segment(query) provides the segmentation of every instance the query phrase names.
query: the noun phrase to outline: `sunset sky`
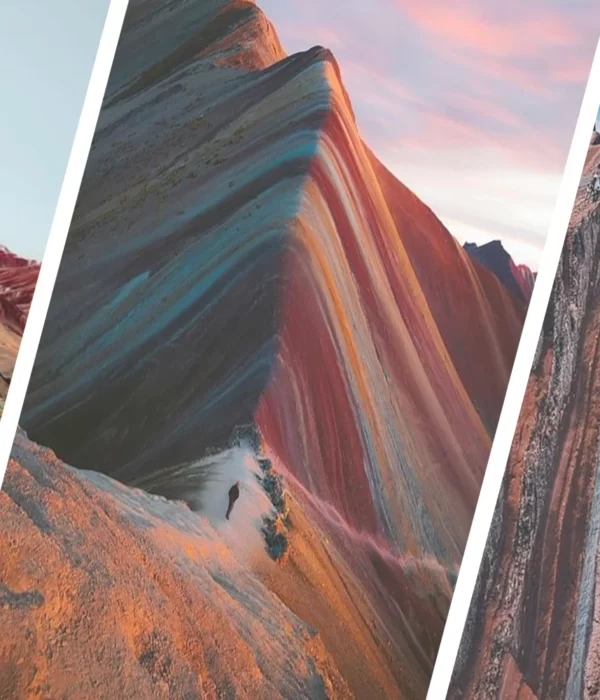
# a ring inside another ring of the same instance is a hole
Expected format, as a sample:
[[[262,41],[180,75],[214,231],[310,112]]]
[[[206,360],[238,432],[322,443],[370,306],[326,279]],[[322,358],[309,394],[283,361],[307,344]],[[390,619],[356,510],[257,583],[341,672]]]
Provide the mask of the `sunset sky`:
[[[500,237],[516,260],[537,268],[579,110],[600,29],[600,12],[590,0],[479,1],[415,0],[301,0],[257,0],[274,24],[286,51],[292,53],[319,44],[331,49],[340,63],[343,78],[352,99],[362,136],[389,168],[431,206],[458,239],[482,241]]]

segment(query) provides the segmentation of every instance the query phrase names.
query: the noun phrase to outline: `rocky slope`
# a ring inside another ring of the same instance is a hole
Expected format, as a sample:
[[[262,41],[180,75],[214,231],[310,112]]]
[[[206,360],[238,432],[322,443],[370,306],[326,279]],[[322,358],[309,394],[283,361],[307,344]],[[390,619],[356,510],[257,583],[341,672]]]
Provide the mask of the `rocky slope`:
[[[600,207],[591,203],[585,189],[599,152],[595,145],[590,150],[562,256],[495,516],[455,671],[450,697],[504,698],[597,698],[600,681],[598,661],[597,567],[600,509],[598,440],[600,429],[600,372],[598,368],[600,327]]]
[[[204,518],[226,495],[232,476],[221,463],[205,465],[206,455],[227,449],[242,425],[260,433],[260,450],[286,482],[292,518],[273,516],[266,535],[269,550],[283,538],[286,560],[272,565],[262,547],[245,574],[268,588],[275,615],[283,615],[280,604],[321,635],[333,697],[424,697],[525,313],[525,304],[509,294],[496,277],[467,255],[431,211],[385,169],[360,139],[337,63],[330,52],[320,47],[285,57],[272,26],[252,3],[211,0],[202,3],[131,1],[28,392],[22,422],[34,442],[51,447],[69,465],[106,474],[120,482],[124,499],[134,486],[187,504]],[[262,500],[250,471],[242,469],[244,492],[235,530],[261,531]],[[132,626],[148,630],[152,593],[145,593],[149,614],[133,612]],[[306,654],[298,667],[303,690],[313,683]],[[296,673],[285,655],[277,657],[281,673]],[[218,688],[223,679],[209,664],[204,670]],[[271,697],[296,697],[285,683]],[[246,645],[259,657],[266,651],[245,636]],[[256,607],[238,611],[249,627]],[[151,501],[142,498],[135,510],[142,517]],[[55,512],[75,506],[58,498]],[[24,453],[10,467],[15,470],[30,458]],[[226,537],[221,516],[215,537]],[[238,687],[233,696],[254,697]],[[250,529],[243,516],[258,517]],[[127,525],[124,537],[138,537]],[[241,578],[239,597],[247,595]]]
[[[3,697],[136,698],[319,698],[350,697],[348,688],[317,633],[274,596],[248,568],[256,542],[233,532],[234,518],[228,530],[197,516],[185,507],[122,485],[98,474],[76,471],[62,465],[51,451],[35,446],[19,433],[0,498],[0,513],[4,524],[0,547],[0,607],[3,625],[12,630],[10,643],[0,644],[0,685]],[[260,542],[255,556],[261,557]]]

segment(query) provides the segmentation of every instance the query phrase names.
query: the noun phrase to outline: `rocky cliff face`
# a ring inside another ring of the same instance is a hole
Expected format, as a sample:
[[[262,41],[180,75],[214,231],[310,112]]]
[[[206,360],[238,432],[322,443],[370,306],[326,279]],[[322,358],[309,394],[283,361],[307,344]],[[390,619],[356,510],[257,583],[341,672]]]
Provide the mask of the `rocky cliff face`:
[[[600,498],[598,488],[598,436],[600,425],[600,405],[596,399],[600,388],[599,352],[600,322],[600,208],[590,203],[585,187],[597,155],[593,147],[590,153],[556,278],[485,555],[455,671],[451,697],[504,698],[560,698],[593,697],[598,679],[595,610]]]

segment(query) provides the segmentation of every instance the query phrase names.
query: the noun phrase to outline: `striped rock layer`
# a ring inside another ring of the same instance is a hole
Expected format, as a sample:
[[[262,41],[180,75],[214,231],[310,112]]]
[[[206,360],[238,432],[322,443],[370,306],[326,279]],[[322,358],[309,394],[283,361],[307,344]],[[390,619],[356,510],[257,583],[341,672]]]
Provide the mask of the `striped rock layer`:
[[[35,289],[40,267],[39,263],[22,258],[0,247],[0,305],[2,312],[2,325],[17,334],[22,335]]]
[[[429,552],[450,563],[460,558],[525,312],[490,273],[472,262],[432,213],[386,171],[362,143],[332,54],[318,48],[279,61],[263,70],[238,69],[227,39],[269,27],[256,8],[250,4],[181,3],[164,11],[159,3],[133,3],[121,41],[26,402],[22,422],[36,441],[51,445],[67,461],[110,473],[124,482],[199,456],[205,449],[225,442],[236,424],[256,422],[269,445],[295,477],[357,529],[378,534],[412,552]]]

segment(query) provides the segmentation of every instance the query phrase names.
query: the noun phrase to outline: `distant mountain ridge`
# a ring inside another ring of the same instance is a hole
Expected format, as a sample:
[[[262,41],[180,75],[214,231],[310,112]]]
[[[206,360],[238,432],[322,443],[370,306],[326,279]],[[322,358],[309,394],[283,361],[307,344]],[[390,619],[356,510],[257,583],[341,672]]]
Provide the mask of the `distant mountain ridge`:
[[[8,386],[13,370],[37,280],[40,266],[37,262],[23,258],[13,253],[4,246],[0,246],[0,406],[7,394]]]
[[[482,264],[497,277],[511,294],[522,301],[529,303],[536,277],[535,273],[526,265],[516,264],[499,239],[482,245],[466,242],[463,249],[475,260]]]
[[[40,267],[38,262],[23,258],[13,253],[4,246],[0,246],[0,306],[1,312],[0,319],[2,323],[16,333],[22,335],[37,281]]]

